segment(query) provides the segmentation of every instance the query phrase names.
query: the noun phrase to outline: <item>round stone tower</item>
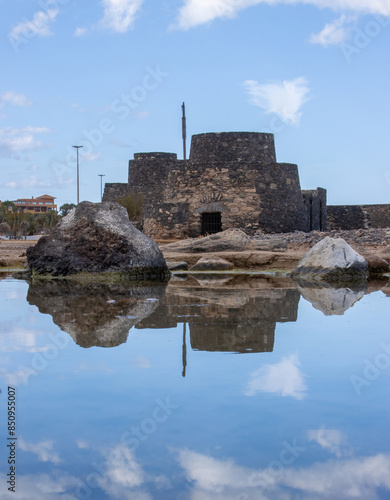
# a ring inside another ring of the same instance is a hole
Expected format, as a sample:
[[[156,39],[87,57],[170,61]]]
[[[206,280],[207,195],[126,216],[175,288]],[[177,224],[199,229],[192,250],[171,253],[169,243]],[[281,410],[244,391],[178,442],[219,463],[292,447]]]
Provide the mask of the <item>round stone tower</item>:
[[[190,160],[199,163],[222,163],[229,162],[256,163],[264,165],[268,165],[276,162],[276,155],[273,134],[268,133],[246,132],[223,132],[219,133],[205,133],[192,136],[190,156]]]

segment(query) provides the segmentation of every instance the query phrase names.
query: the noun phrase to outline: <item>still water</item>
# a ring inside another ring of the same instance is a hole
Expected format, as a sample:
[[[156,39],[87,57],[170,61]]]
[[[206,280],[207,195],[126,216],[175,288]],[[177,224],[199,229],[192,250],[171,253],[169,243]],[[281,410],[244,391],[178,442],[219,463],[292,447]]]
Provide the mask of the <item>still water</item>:
[[[252,276],[202,276],[172,279],[168,285],[130,288],[117,285],[83,285],[64,282],[31,284],[3,276],[0,282],[0,432],[0,498],[35,500],[130,499],[226,500],[297,499],[390,499],[390,287],[386,281],[355,289],[310,288],[293,284],[290,280]],[[7,403],[8,387],[16,388],[16,435],[9,439]],[[8,490],[10,446],[13,438],[18,445],[15,460],[15,493]]]

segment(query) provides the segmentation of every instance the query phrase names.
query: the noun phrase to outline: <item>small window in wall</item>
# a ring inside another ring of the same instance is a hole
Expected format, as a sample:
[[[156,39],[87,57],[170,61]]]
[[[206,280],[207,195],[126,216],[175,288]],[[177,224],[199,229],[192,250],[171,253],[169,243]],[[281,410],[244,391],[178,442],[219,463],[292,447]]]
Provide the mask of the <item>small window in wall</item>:
[[[202,222],[201,233],[202,235],[211,234],[217,233],[222,231],[222,221],[220,212],[206,212],[202,214]]]

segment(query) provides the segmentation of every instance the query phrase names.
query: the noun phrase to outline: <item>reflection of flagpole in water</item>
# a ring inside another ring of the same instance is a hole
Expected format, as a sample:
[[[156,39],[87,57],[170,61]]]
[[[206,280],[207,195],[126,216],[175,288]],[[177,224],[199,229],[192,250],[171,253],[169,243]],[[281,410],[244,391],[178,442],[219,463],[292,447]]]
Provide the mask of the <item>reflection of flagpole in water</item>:
[[[182,359],[183,367],[182,376],[185,377],[186,375],[187,358],[186,339],[186,324],[184,321],[183,326],[183,338],[182,355]]]

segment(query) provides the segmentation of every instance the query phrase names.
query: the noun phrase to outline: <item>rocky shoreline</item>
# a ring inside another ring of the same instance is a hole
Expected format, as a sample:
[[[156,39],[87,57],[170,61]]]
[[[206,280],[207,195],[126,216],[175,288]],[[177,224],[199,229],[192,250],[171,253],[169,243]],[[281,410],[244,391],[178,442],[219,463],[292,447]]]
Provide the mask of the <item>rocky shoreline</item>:
[[[183,246],[187,241],[196,244],[203,244],[204,238],[197,238],[190,240],[182,240],[169,244],[158,242],[166,260],[172,262],[186,261],[189,267],[193,266],[201,257],[218,256],[232,263],[235,268],[255,270],[267,270],[271,269],[292,270],[305,252],[325,237],[342,238],[358,252],[364,255],[376,255],[390,262],[390,228],[386,229],[364,229],[344,231],[329,231],[325,232],[313,231],[308,233],[302,232],[297,232],[278,234],[258,234],[253,237],[245,237],[246,244],[233,250],[208,251],[207,246],[195,252],[189,251]],[[25,240],[0,240],[0,268],[23,267],[26,262],[26,251],[29,246],[35,245],[37,241]]]
[[[210,258],[218,257],[232,263],[235,268],[255,270],[267,270],[274,269],[290,271],[294,268],[305,253],[317,243],[327,236],[344,239],[352,248],[365,257],[372,259],[376,257],[390,261],[390,228],[388,229],[376,229],[341,231],[331,231],[325,232],[313,231],[308,233],[302,232],[297,232],[278,234],[258,234],[251,238],[245,235],[241,240],[242,246],[239,237],[242,232],[238,230],[231,230],[234,235],[230,249],[225,241],[218,245],[218,239],[223,233],[206,237],[179,241],[175,243],[160,246],[166,260],[171,263],[180,262],[188,262],[189,269],[196,264],[201,257]]]
[[[334,238],[342,238],[357,250],[367,250],[378,249],[381,253],[385,253],[390,257],[390,228],[379,229],[371,228],[369,229],[345,230],[335,230],[322,232],[318,231],[313,231],[308,233],[304,232],[297,232],[278,234],[257,234],[254,239],[264,242],[273,242],[282,241],[286,243],[289,248],[293,248],[302,247],[309,248],[327,236]]]

